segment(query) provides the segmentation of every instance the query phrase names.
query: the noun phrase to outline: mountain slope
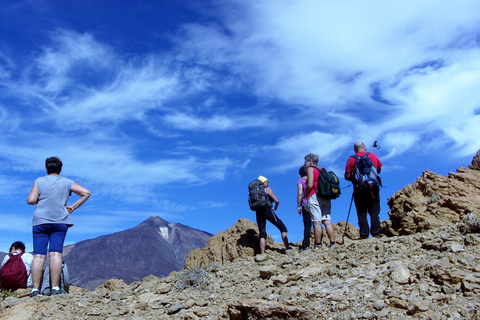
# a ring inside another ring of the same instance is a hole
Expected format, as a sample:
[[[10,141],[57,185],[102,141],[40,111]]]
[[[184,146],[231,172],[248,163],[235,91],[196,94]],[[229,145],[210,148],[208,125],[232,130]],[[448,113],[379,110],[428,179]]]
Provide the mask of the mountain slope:
[[[139,280],[150,274],[161,277],[167,275],[173,271],[182,269],[188,253],[193,249],[204,246],[212,234],[175,223],[170,223],[158,217],[153,216],[134,228],[88,240],[82,241],[74,245],[72,249],[62,259],[68,264],[71,284],[93,290],[97,286],[112,278],[121,279],[128,283]]]

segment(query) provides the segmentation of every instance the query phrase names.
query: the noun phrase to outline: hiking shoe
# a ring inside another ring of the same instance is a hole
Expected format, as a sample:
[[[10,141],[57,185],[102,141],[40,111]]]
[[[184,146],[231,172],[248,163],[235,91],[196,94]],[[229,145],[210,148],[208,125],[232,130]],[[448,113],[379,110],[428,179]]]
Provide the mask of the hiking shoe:
[[[302,252],[310,250],[310,248],[308,247],[300,247],[299,250],[299,252]]]
[[[61,290],[53,289],[51,289],[50,295],[56,295],[61,294]]]
[[[322,248],[322,244],[315,244],[314,247],[316,249],[321,249]]]
[[[33,291],[30,292],[30,297],[34,297],[38,295],[39,293],[39,291],[37,290]]]
[[[334,242],[330,244],[330,248],[336,246],[336,243]]]

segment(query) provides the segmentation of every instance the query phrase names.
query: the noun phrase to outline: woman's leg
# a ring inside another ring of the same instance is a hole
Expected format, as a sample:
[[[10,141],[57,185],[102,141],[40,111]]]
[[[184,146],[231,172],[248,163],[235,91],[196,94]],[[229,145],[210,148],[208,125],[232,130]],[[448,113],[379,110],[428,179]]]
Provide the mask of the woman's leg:
[[[302,215],[304,226],[304,236],[302,244],[303,249],[304,248],[310,248],[311,226],[312,225],[310,213],[307,211],[305,207],[303,207],[302,210]]]
[[[61,275],[62,267],[62,254],[57,252],[49,252],[50,270],[50,276],[51,286],[54,287],[59,287]]]
[[[31,267],[31,271],[33,284],[33,288],[36,289],[40,289],[43,273],[43,269],[46,258],[46,255],[43,255],[35,254],[33,258],[32,266]]]
[[[288,250],[289,248],[288,238],[287,233],[287,229],[281,219],[277,216],[272,208],[268,208],[268,209],[264,211],[264,217],[269,221],[275,226],[278,228],[281,233],[281,236],[284,243],[286,249]]]
[[[46,259],[47,250],[49,239],[48,225],[39,225],[32,227],[34,256],[32,261],[31,272],[33,285],[33,289],[40,289],[43,273],[44,264]]]
[[[52,232],[50,236],[50,248],[49,252],[50,266],[50,279],[52,287],[59,287],[61,277],[62,267],[62,256],[63,246],[66,235],[68,228],[65,224],[53,224],[52,227]]]
[[[256,211],[256,217],[257,225],[259,230],[260,244],[260,253],[263,254],[265,253],[266,245],[266,219],[263,213],[264,213],[266,209],[264,210]]]

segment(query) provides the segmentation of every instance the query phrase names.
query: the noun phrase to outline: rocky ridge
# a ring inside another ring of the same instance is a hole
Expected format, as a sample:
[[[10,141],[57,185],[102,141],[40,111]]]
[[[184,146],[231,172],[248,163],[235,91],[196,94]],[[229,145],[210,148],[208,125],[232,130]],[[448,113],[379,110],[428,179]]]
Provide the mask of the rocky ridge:
[[[427,170],[414,183],[398,191],[388,200],[390,220],[382,222],[382,232],[388,235],[405,235],[435,229],[453,223],[457,223],[470,213],[480,213],[480,150],[473,159],[468,168],[459,168],[456,173],[451,172],[445,177]]]
[[[258,230],[253,222],[241,219],[229,229],[212,237],[204,248],[195,250],[189,255],[185,269],[163,278],[150,276],[129,285],[120,280],[109,280],[91,292],[77,287],[69,295],[29,298],[3,298],[0,302],[0,316],[6,319],[44,319],[57,318],[80,319],[248,319],[418,319],[480,319],[480,264],[480,216],[474,202],[480,191],[475,186],[480,162],[478,153],[469,169],[460,168],[457,174],[451,174],[447,177],[426,173],[413,184],[396,193],[389,201],[393,219],[383,223],[385,237],[357,240],[358,230],[349,225],[344,243],[328,249],[283,252],[281,244],[269,240],[266,255],[258,255]],[[345,226],[344,221],[334,227],[340,240]],[[440,197],[429,203],[432,190]],[[415,229],[412,220],[422,226]],[[440,228],[440,220],[445,221]]]

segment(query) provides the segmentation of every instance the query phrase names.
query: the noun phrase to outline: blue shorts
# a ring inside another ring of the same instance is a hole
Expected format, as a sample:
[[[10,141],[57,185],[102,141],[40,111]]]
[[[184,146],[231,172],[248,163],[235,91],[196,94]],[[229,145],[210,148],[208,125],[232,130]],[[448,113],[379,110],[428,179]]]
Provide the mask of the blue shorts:
[[[33,232],[33,246],[34,250],[33,254],[46,255],[47,253],[47,247],[49,252],[54,252],[63,253],[63,246],[66,235],[68,228],[66,224],[43,224],[41,225],[33,226],[32,230]]]

